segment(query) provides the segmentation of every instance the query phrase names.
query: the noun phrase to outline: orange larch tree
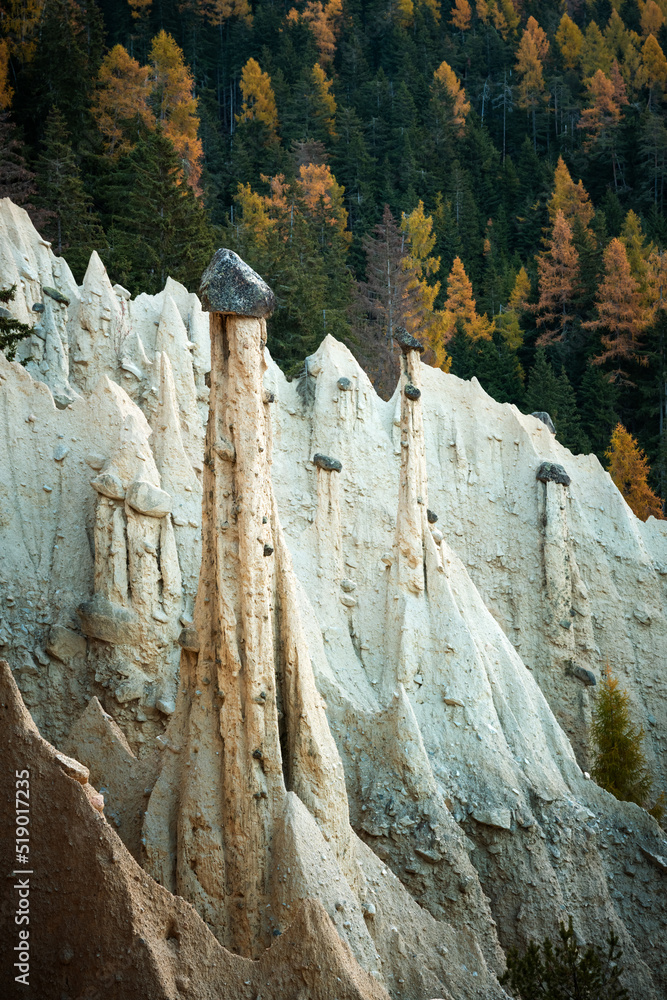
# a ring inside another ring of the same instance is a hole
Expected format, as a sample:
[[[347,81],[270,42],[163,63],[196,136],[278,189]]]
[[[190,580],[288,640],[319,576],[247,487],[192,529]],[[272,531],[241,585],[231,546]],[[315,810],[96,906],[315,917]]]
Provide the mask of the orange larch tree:
[[[639,347],[638,340],[646,324],[646,313],[642,306],[639,283],[633,278],[624,244],[617,238],[613,238],[604,252],[604,275],[598,287],[596,298],[597,318],[584,324],[587,329],[603,331],[601,337],[603,352],[593,360],[596,365],[612,359],[629,359],[637,357]]]
[[[197,101],[193,93],[194,86],[192,73],[186,65],[182,51],[171,35],[163,30],[153,39],[149,55],[151,92],[150,102],[154,110],[157,120],[163,123],[165,135],[169,138],[180,158],[188,184],[199,194],[198,184],[201,174],[202,144],[198,137],[199,121],[197,114]]]
[[[123,155],[133,150],[137,137],[137,124],[151,128],[155,127],[155,117],[148,104],[149,92],[149,67],[143,67],[131,57],[122,45],[118,44],[103,58],[98,77],[98,84],[93,100],[92,111],[103,139],[107,154],[112,157]]]
[[[0,112],[6,110],[11,104],[13,97],[13,91],[9,84],[9,46],[6,39],[0,39]]]
[[[572,229],[560,208],[556,214],[552,233],[544,252],[537,256],[539,301],[535,307],[537,315],[537,325],[545,328],[536,342],[540,345],[563,341],[568,334],[574,315],[573,302],[579,288],[579,257],[572,240]]]
[[[445,104],[451,104],[451,113],[445,114],[446,124],[453,126],[457,134],[461,135],[465,127],[466,118],[470,110],[470,103],[466,99],[466,93],[455,73],[447,62],[443,61],[434,74],[433,94],[436,102],[440,96],[440,103],[446,112]]]
[[[450,22],[455,28],[462,32],[469,30],[471,23],[471,7],[468,0],[454,0],[454,5]]]
[[[320,64],[326,66],[332,62],[336,51],[336,43],[340,28],[342,13],[342,0],[329,0],[325,4],[319,0],[309,0],[302,14],[303,19],[309,26],[313,33],[318,50]]]
[[[305,206],[312,219],[320,225],[334,230],[348,243],[352,235],[347,230],[348,213],[344,206],[344,188],[337,181],[329,166],[325,164],[308,163],[300,165],[297,185]]]
[[[532,116],[534,149],[537,149],[537,136],[536,117],[537,109],[543,101],[545,87],[543,75],[543,62],[549,50],[549,43],[545,33],[531,14],[528,20],[519,45],[517,56],[516,70],[520,77],[519,86],[519,103],[521,107],[529,111]]]
[[[662,500],[652,491],[648,483],[650,468],[645,454],[631,434],[620,422],[613,431],[609,449],[605,454],[608,460],[608,470],[613,481],[636,516],[644,522],[651,515],[658,519],[664,519]]]
[[[250,57],[244,66],[241,74],[240,87],[243,99],[242,110],[236,119],[238,124],[245,122],[257,121],[266,126],[271,139],[276,138],[278,122],[276,102],[269,74],[263,71],[255,59]]]
[[[594,214],[594,210],[587,192],[581,180],[575,185],[563,158],[559,156],[554,176],[554,190],[547,206],[550,222],[554,224],[559,210],[563,213],[565,220],[572,225],[575,217],[579,218],[583,226],[587,228]]]
[[[228,21],[235,18],[244,22],[247,26],[251,26],[253,20],[250,5],[248,0],[207,0],[205,7],[205,15],[206,19],[209,23],[217,26],[222,30],[222,26]]]
[[[467,275],[461,259],[457,256],[454,260],[447,284],[447,296],[444,306],[444,343],[448,343],[455,333],[457,322],[460,322],[466,335],[473,341],[482,339],[490,340],[494,329],[493,324],[484,313],[483,317],[477,313],[475,300],[471,283]]]
[[[649,35],[657,36],[665,20],[663,12],[654,0],[647,0],[641,12],[641,25],[643,38]]]
[[[587,137],[584,143],[584,149],[589,152],[596,149],[601,153],[611,158],[615,190],[618,190],[618,176],[620,169],[618,150],[618,128],[621,118],[621,102],[627,104],[627,100],[620,76],[615,82],[598,69],[588,83],[590,106],[582,110],[578,127],[586,131]]]

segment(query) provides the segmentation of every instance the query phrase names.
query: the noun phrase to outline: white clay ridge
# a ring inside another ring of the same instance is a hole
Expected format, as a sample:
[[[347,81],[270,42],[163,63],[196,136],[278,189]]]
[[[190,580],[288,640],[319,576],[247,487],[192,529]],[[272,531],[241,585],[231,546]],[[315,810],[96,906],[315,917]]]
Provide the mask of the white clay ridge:
[[[490,398],[479,385],[428,367],[409,349],[393,399],[382,401],[346,346],[327,336],[298,380],[289,383],[264,349],[265,320],[212,314],[211,329],[197,297],[170,278],[160,295],[131,297],[111,280],[94,252],[81,288],[36,232],[25,211],[0,200],[0,287],[17,284],[12,313],[34,328],[11,364],[0,354],[0,650],[43,737],[89,768],[92,786],[104,785],[105,815],[137,862],[170,892],[187,899],[223,946],[257,961],[304,899],[318,899],[358,963],[395,999],[506,997],[498,982],[507,949],[553,934],[569,914],[581,939],[604,946],[611,928],[619,936],[630,996],[652,1000],[667,996],[667,838],[655,820],[639,806],[618,801],[590,780],[589,732],[597,685],[608,663],[630,695],[633,717],[643,726],[648,763],[658,791],[667,784],[667,522],[636,519],[595,456],[573,456],[540,420]],[[570,484],[536,479],[543,461],[563,466]]]

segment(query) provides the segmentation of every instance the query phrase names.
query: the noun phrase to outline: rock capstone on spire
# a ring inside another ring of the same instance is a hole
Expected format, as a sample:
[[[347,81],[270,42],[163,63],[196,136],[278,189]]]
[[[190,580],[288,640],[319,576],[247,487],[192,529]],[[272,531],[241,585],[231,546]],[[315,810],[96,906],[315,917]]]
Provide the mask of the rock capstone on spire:
[[[203,308],[208,311],[227,315],[231,314],[262,319],[268,318],[275,309],[275,297],[273,292],[260,276],[234,252],[228,249],[222,248],[217,251],[203,275],[199,292]]]
[[[407,355],[410,351],[415,350],[422,354],[425,349],[421,342],[414,337],[403,327],[398,327],[394,336],[394,340],[398,343],[403,353]]]

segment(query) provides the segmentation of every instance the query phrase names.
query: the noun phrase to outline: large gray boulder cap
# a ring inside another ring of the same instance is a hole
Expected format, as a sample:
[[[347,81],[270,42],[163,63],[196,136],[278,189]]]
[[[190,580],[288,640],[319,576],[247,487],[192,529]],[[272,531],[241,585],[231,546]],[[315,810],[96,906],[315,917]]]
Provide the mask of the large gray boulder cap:
[[[258,318],[268,318],[275,309],[275,295],[259,275],[234,252],[228,249],[222,248],[217,250],[202,277],[200,288],[200,296],[203,309],[207,311]]]
[[[406,354],[412,350],[416,350],[420,353],[424,352],[424,346],[403,327],[398,326],[394,335],[394,339],[399,345],[403,353]]]

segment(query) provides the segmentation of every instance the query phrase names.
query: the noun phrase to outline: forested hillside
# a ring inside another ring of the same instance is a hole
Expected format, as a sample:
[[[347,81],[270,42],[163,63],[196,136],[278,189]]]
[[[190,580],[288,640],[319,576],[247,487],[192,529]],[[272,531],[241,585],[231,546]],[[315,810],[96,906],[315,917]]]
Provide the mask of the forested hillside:
[[[91,249],[99,251],[113,280],[137,291],[158,292],[168,274],[194,289],[216,243],[236,249],[274,288],[280,305],[270,325],[270,349],[286,372],[295,375],[326,332],[346,340],[385,394],[394,388],[392,331],[403,324],[427,345],[426,360],[469,379],[473,374],[496,399],[551,413],[560,440],[574,451],[589,451],[644,478],[647,468],[630,435],[646,450],[653,491],[667,496],[667,321],[663,305],[666,190],[667,0],[528,2],[517,0],[307,0],[296,5],[248,0],[0,0],[0,193],[26,206],[57,252],[65,254],[80,281]],[[661,502],[646,487],[641,515],[661,514]],[[610,439],[619,421],[630,431]]]

